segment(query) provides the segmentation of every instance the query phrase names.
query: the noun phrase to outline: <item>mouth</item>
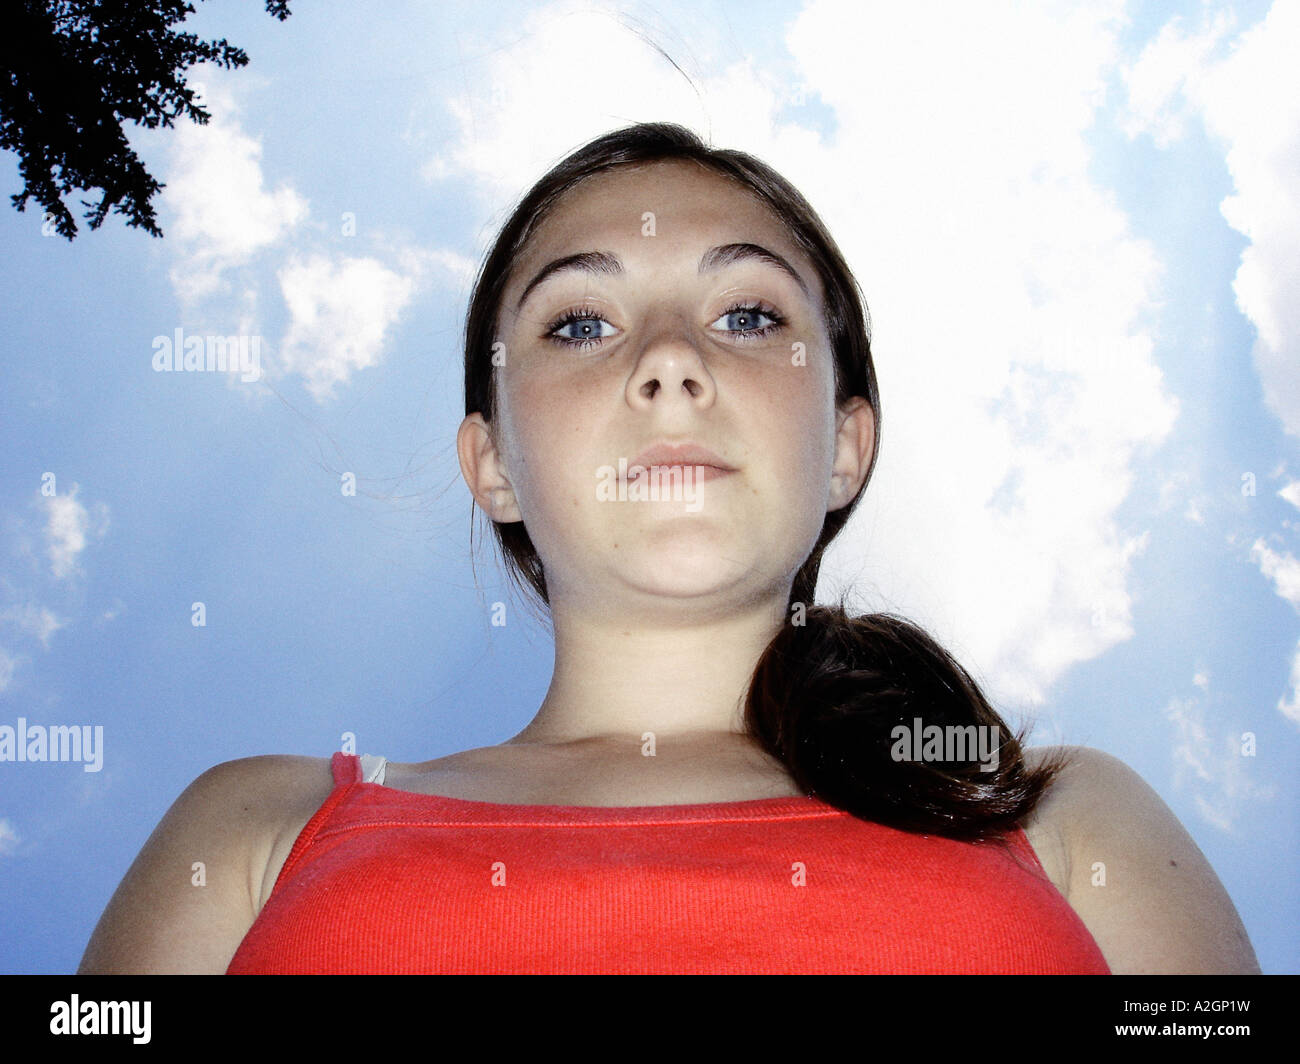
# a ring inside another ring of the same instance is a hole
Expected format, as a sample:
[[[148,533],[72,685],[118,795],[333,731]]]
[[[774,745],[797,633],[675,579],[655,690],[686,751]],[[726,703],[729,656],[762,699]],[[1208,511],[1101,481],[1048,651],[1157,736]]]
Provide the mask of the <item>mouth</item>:
[[[629,463],[622,478],[628,483],[659,482],[668,485],[680,484],[686,486],[716,479],[734,473],[734,469],[702,464],[662,463],[652,463],[648,465],[636,463]]]
[[[699,445],[687,443],[675,445],[667,444],[657,444],[645,450],[628,463],[629,470],[655,468],[674,470],[674,475],[685,474],[688,469],[693,472],[689,475],[703,476],[709,479],[735,471],[735,468],[715,453]]]

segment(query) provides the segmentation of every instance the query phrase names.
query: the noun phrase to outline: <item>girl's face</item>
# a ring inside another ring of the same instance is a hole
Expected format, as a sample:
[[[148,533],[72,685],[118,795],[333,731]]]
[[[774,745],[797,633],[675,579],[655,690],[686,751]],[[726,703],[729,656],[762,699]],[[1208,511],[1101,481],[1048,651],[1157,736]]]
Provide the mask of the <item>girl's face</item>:
[[[547,218],[516,263],[503,297],[498,322],[496,452],[480,441],[486,459],[477,472],[480,500],[495,521],[523,520],[544,566],[551,604],[581,596],[589,608],[630,601],[643,608],[695,599],[722,612],[761,596],[781,596],[815,544],[827,512],[852,500],[870,457],[870,409],[855,399],[853,419],[835,411],[833,359],[823,322],[822,292],[815,270],[767,207],[737,184],[693,164],[674,161],[612,171],[581,183]],[[730,471],[707,473],[694,465],[657,477],[630,482],[638,456],[655,445],[694,445],[712,451]]]

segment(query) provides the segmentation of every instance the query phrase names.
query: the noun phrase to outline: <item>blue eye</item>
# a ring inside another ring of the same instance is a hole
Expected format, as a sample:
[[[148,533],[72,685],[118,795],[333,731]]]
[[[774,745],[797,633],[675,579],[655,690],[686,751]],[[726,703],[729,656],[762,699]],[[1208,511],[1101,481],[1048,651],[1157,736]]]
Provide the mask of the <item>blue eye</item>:
[[[734,332],[747,337],[762,337],[784,324],[784,319],[774,310],[755,305],[738,305],[730,308],[711,324],[711,328],[716,328],[720,331]]]
[[[568,346],[587,347],[609,338],[616,334],[617,330],[607,321],[589,309],[579,309],[567,312],[548,326],[546,336],[558,343]]]

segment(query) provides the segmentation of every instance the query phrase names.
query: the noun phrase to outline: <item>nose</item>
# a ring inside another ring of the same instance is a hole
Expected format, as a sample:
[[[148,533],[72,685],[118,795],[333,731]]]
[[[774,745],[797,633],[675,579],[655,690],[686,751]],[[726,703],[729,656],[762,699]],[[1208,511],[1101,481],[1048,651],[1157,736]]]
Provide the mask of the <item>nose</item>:
[[[627,386],[628,404],[638,407],[682,403],[701,408],[711,407],[716,397],[716,385],[691,334],[691,324],[684,316],[658,316],[645,335],[642,351]]]

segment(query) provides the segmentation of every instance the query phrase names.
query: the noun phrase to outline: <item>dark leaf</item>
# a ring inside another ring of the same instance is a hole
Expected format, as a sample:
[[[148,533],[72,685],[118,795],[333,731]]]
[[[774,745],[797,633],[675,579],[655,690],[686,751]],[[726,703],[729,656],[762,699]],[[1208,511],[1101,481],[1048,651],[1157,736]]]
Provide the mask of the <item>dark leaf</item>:
[[[179,117],[206,125],[211,113],[194,102],[194,90],[186,85],[185,71],[199,62],[211,62],[228,70],[247,66],[248,54],[224,40],[208,41],[173,29],[195,10],[186,0],[10,0],[0,21],[0,147],[18,153],[23,189],[10,200],[22,212],[30,199],[39,204],[57,232],[71,241],[79,230],[62,198],[76,189],[102,192],[98,203],[81,200],[89,228],[97,229],[111,210],[123,216],[128,225],[161,237],[151,199],[162,188],[129,145],[122,123],[129,121],[148,129],[171,128]],[[288,0],[266,0],[266,11],[282,22],[290,15]]]

